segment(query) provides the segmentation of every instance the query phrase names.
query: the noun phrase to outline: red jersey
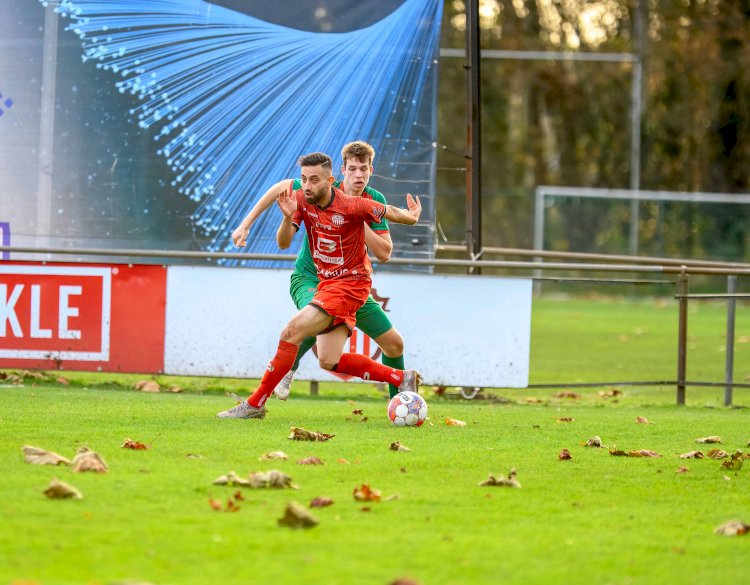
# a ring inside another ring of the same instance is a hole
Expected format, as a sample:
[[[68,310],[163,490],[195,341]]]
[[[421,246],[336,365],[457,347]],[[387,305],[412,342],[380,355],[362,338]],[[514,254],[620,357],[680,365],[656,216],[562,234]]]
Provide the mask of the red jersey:
[[[385,205],[368,198],[348,196],[338,189],[331,187],[331,200],[325,208],[306,202],[302,188],[294,192],[298,208],[292,219],[293,224],[298,228],[303,222],[307,233],[310,247],[319,278],[323,280],[342,279],[369,280],[372,268],[365,246],[365,234],[364,225],[373,221],[379,223],[385,213]]]

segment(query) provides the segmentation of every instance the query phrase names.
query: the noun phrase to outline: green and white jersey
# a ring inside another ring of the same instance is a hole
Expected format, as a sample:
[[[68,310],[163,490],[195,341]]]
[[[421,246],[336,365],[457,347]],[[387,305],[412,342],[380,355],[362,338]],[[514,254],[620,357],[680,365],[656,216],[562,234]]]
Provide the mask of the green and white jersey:
[[[294,272],[308,275],[317,279],[317,272],[311,254],[307,234],[303,231],[304,237],[301,248],[296,260],[295,265]],[[376,190],[366,186],[362,196],[370,198],[387,206],[387,201],[383,194]],[[389,227],[387,219],[382,219],[381,223],[371,222],[370,227],[377,232],[389,232]],[[301,190],[301,182],[298,178],[293,181],[292,191]],[[334,187],[341,189],[342,181],[335,181]]]

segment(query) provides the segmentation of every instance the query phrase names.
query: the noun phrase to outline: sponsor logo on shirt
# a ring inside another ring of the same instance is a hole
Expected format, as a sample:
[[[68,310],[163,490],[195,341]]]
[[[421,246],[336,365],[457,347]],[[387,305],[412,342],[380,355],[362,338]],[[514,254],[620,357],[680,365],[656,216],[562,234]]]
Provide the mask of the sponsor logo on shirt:
[[[340,227],[344,224],[345,218],[340,214],[337,213],[332,216],[332,222],[335,226]]]

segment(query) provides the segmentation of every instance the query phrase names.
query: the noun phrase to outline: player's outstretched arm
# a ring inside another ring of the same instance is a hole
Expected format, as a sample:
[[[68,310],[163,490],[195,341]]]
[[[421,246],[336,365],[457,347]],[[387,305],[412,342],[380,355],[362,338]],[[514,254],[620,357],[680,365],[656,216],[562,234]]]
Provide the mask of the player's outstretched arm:
[[[297,203],[296,196],[290,193],[288,189],[278,194],[277,199],[278,204],[283,216],[276,235],[277,244],[280,249],[287,249],[290,245],[297,228],[293,225],[293,218],[297,210]]]
[[[392,222],[402,224],[412,225],[418,222],[422,210],[421,203],[418,196],[415,199],[411,194],[407,194],[407,209],[398,208],[391,205],[386,205],[386,211],[384,215],[385,219]]]
[[[378,261],[384,263],[390,261],[393,245],[389,231],[379,231],[375,232],[369,225],[364,224],[365,234],[365,243],[368,249],[375,257]]]
[[[250,228],[261,214],[267,210],[277,199],[279,193],[290,190],[292,179],[285,179],[278,182],[265,192],[241,223],[232,233],[232,239],[236,247],[245,247]]]

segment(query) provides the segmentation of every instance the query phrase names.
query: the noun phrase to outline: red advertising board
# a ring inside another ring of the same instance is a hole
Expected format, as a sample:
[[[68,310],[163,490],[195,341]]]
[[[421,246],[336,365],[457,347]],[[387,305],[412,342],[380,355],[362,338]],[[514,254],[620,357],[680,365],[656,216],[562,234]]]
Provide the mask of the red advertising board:
[[[0,368],[91,370],[154,373],[163,371],[166,292],[166,268],[161,266],[10,262],[0,262]]]

